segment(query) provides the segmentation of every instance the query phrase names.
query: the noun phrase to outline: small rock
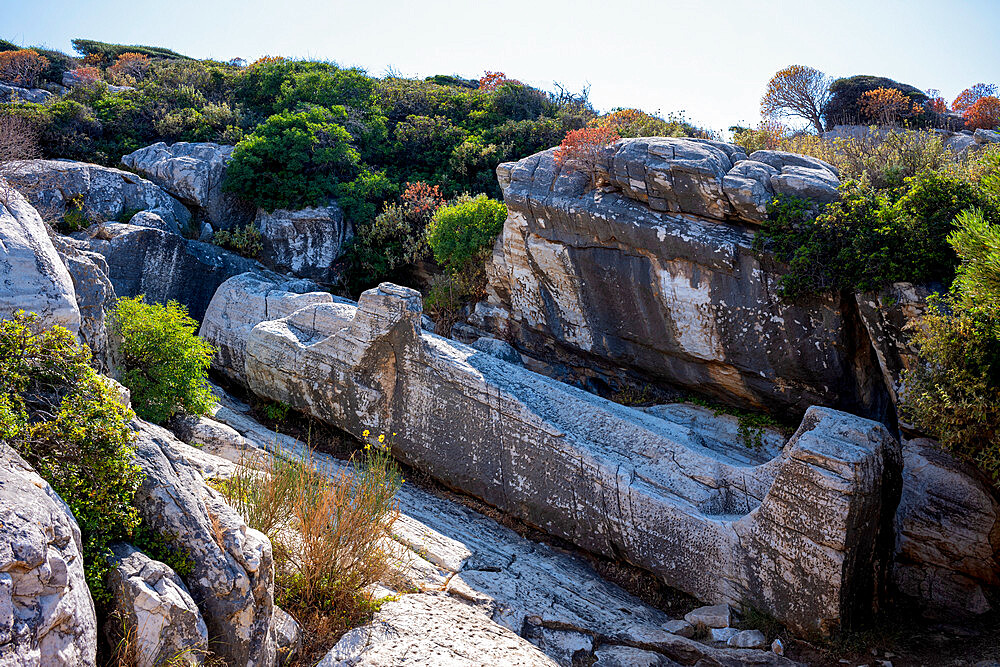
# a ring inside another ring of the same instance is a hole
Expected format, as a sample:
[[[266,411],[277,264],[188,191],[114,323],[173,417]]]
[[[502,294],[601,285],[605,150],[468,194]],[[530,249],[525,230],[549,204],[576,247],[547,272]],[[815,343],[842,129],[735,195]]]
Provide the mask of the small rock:
[[[684,620],[694,626],[701,624],[711,628],[727,628],[731,625],[733,618],[733,609],[727,604],[719,604],[721,605],[706,606],[698,608],[685,615]]]
[[[200,226],[199,241],[206,242],[210,242],[214,235],[214,230],[211,224],[207,222],[202,222]]]
[[[740,632],[735,628],[725,627],[727,628],[711,628],[711,640],[714,642],[728,642]]]
[[[172,219],[169,222],[156,212],[150,211],[139,211],[129,219],[128,224],[135,226],[157,229],[174,234],[180,234],[180,229],[176,221]]]
[[[302,633],[300,624],[289,614],[278,607],[275,607],[272,622],[275,639],[278,663],[280,665],[289,665],[297,658],[302,646]]]
[[[476,349],[492,356],[506,362],[521,365],[522,361],[520,353],[507,342],[491,337],[480,337],[471,345]]]
[[[783,656],[785,652],[785,648],[784,644],[780,638],[776,638],[771,644],[771,648],[772,652],[779,656]]]
[[[763,648],[766,644],[766,637],[760,630],[743,630],[732,636],[727,642],[728,646],[735,648],[747,648],[752,649]]]
[[[591,667],[657,667],[677,664],[661,654],[641,649],[626,646],[612,645],[605,645],[594,652],[595,661]]]
[[[693,637],[695,630],[694,626],[686,620],[676,619],[678,620],[671,620],[663,625],[664,629],[671,633],[682,637],[689,638]]]

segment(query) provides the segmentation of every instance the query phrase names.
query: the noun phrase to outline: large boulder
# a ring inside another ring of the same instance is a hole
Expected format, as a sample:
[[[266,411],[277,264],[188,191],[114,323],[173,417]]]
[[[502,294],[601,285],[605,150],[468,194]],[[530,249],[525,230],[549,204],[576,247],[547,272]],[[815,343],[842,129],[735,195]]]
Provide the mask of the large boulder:
[[[0,83],[0,103],[9,103],[26,102],[42,104],[53,97],[52,93],[43,89],[34,89],[26,88]]]
[[[967,614],[979,615],[992,610],[1000,584],[1000,506],[995,492],[976,470],[947,452],[936,442],[926,439],[913,439],[903,444],[903,490],[896,516],[897,552],[893,580],[900,591],[913,599],[931,615],[950,617]]]
[[[235,196],[222,190],[227,164],[231,160],[234,146],[211,143],[196,143],[180,142],[169,145],[161,141],[124,156],[121,163],[148,179],[193,208],[217,230],[248,224],[253,218],[253,208],[242,202]]]
[[[80,330],[81,317],[71,276],[50,239],[45,225],[38,213],[21,194],[0,178],[0,318],[8,318],[19,309],[37,313],[45,325],[59,324],[75,333]]]
[[[192,215],[183,204],[153,183],[130,172],[98,165],[67,160],[27,160],[8,163],[0,167],[0,174],[23,193],[46,219],[61,218],[74,200],[82,203],[82,213],[93,222],[113,221],[141,210],[154,211],[164,220],[180,229],[186,229]]]
[[[117,298],[114,288],[108,276],[108,267],[103,255],[89,251],[86,243],[66,236],[54,236],[52,241],[63,263],[69,272],[74,286],[76,302],[80,312],[81,319],[79,332],[81,340],[89,346],[93,354],[98,369],[106,373],[114,368],[105,319],[106,312],[114,303]]]
[[[721,149],[684,140],[662,145],[650,139],[644,153],[633,143],[616,150],[614,168],[619,164],[619,153],[635,157],[621,168],[637,175],[620,193],[611,188],[588,189],[588,180],[557,166],[553,151],[545,151],[497,169],[509,213],[487,268],[487,300],[477,305],[469,323],[513,343],[521,352],[549,363],[558,363],[574,370],[582,382],[595,378],[613,387],[636,379],[712,394],[727,404],[800,414],[811,405],[828,405],[878,419],[892,410],[865,332],[850,296],[835,294],[789,302],[779,296],[783,266],[753,250],[751,229],[741,222],[727,222],[709,216],[733,215],[759,216],[779,168],[761,161],[741,160],[727,170],[728,157]],[[664,166],[664,158],[653,156],[680,141],[694,155],[705,153],[703,159]],[[822,165],[803,158],[802,164],[793,164],[784,155],[754,154],[783,168],[819,171]],[[654,199],[682,202],[680,213],[653,209]],[[638,179],[645,158],[647,180]],[[824,167],[824,178],[836,177]],[[650,182],[639,197],[640,184]]]
[[[276,651],[272,622],[274,610],[273,589],[273,560],[270,542],[264,535],[248,527],[219,494],[204,483],[195,468],[186,462],[181,450],[188,448],[165,429],[137,420],[131,424],[135,434],[135,460],[145,474],[145,479],[134,499],[142,517],[155,532],[172,537],[189,551],[193,571],[183,579],[203,616],[212,642],[209,649],[232,665],[252,667],[269,667],[275,663]]]
[[[863,619],[878,596],[891,554],[891,521],[899,491],[899,445],[884,427],[874,422],[827,409],[810,408],[796,436],[781,449],[748,450],[742,443],[719,440],[720,430],[696,425],[684,414],[679,421],[621,406],[507,363],[471,347],[421,332],[421,298],[415,291],[387,284],[364,293],[359,303],[322,303],[304,306],[283,319],[264,321],[252,328],[244,350],[245,379],[256,394],[284,402],[360,437],[364,431],[395,433],[394,452],[408,464],[559,537],[607,557],[624,559],[658,574],[666,583],[710,602],[750,603],[800,630],[828,632]]]
[[[107,577],[107,586],[112,596],[105,631],[112,646],[116,646],[129,634],[128,640],[134,647],[135,667],[157,667],[168,664],[180,667],[204,664],[208,646],[208,636],[206,624],[185,585],[173,570],[165,564],[150,558],[130,545],[120,543],[112,545],[109,560],[110,570]]]
[[[271,213],[259,210],[255,222],[262,235],[263,249],[260,260],[273,269],[324,283],[332,283],[336,276],[334,267],[352,233],[351,228],[338,205],[332,204],[327,206],[293,210],[278,209]]]
[[[313,291],[316,285],[304,280],[285,280],[277,282],[263,275],[247,273],[232,278],[220,285],[205,312],[199,333],[201,337],[212,342],[217,350],[211,367],[232,381],[245,385],[244,363],[246,342],[253,327],[263,321],[287,316],[304,306],[316,303],[331,303],[338,299],[327,293]]]
[[[255,261],[243,257],[212,244],[189,240],[176,234],[157,229],[114,223],[103,226],[100,236],[91,236],[86,232],[75,234],[77,238],[86,242],[86,249],[104,256],[108,266],[108,275],[118,297],[133,297],[144,293],[148,300],[163,303],[169,300],[176,300],[187,307],[192,317],[200,321],[218,286],[230,277],[250,271],[263,271],[264,267]]]
[[[9,446],[0,441],[0,664],[14,667],[72,665],[91,667],[96,666],[97,634],[95,608],[85,580],[80,530],[69,508],[47,483]]]

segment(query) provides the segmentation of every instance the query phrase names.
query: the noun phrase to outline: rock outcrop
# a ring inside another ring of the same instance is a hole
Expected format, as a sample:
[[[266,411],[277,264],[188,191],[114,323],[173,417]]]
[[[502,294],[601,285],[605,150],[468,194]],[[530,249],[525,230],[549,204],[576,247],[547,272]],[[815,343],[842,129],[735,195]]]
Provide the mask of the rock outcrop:
[[[144,520],[158,533],[175,537],[190,553],[192,572],[184,580],[205,621],[211,641],[210,650],[234,666],[269,667],[275,663],[276,650],[272,622],[274,610],[273,591],[273,562],[270,542],[264,535],[248,527],[214,490],[205,485],[195,468],[186,462],[180,450],[187,447],[164,429],[138,420],[133,421],[135,460],[145,474],[145,479],[135,498],[135,503]]]
[[[298,210],[276,210],[272,214],[259,209],[255,222],[262,235],[263,249],[260,259],[264,264],[278,271],[324,283],[332,283],[336,275],[335,266],[353,232],[338,204],[322,207],[314,207]]]
[[[178,667],[204,664],[208,646],[207,627],[195,603],[183,582],[168,565],[150,558],[130,545],[120,543],[113,545],[107,584],[113,598],[108,610],[109,618],[105,630],[112,646],[117,646],[127,632],[134,648],[135,667],[157,667],[168,663]]]
[[[26,102],[42,104],[53,97],[52,93],[43,89],[34,89],[26,88],[0,83],[0,103],[9,103]]]
[[[441,593],[467,604],[485,618],[468,621],[482,631],[481,638],[495,638],[509,645],[509,636],[493,626],[502,626],[533,643],[555,662],[570,665],[566,653],[574,654],[579,665],[608,654],[630,654],[657,660],[650,664],[772,665],[776,667],[792,664],[770,652],[726,649],[689,640],[694,628],[680,621],[690,632],[681,635],[676,628],[677,621],[603,579],[586,561],[563,550],[531,541],[492,520],[460,504],[407,483],[396,493],[400,514],[392,529],[394,571],[378,595],[398,594],[405,600],[412,590],[421,595],[421,604],[438,607],[428,614],[408,620],[408,628],[431,635],[448,631],[442,618],[454,608]],[[240,432],[252,446],[281,456],[306,456],[305,443],[264,428],[248,415],[250,407],[219,391],[221,405],[213,416]],[[336,476],[346,463],[314,451],[308,453],[314,463]],[[207,461],[203,450],[189,449],[185,453],[200,460],[206,475],[225,476],[224,465]],[[406,655],[407,644],[396,642],[392,653],[386,645],[378,653],[380,660],[394,660]],[[349,639],[332,654],[355,656],[364,649]],[[491,651],[486,641],[468,648],[469,636],[462,642],[455,636],[455,650]],[[378,635],[378,616],[371,625],[350,635],[361,640]]]
[[[370,624],[348,632],[316,667],[372,666],[387,667],[410,665],[509,665],[513,667],[557,667],[557,663],[532,644],[505,627],[496,624],[469,605],[443,594],[416,594],[404,596],[401,600],[385,603]]]
[[[918,362],[917,349],[911,344],[909,327],[917,322],[926,313],[928,296],[944,288],[933,289],[929,286],[906,283],[895,283],[877,292],[857,293],[856,299],[861,319],[867,331],[887,388],[894,403],[898,404],[905,390],[903,383],[903,373],[914,368]]]
[[[81,204],[80,212],[92,222],[105,222],[119,219],[123,215],[145,210],[157,213],[163,220],[179,229],[186,229],[192,215],[183,204],[153,183],[130,172],[98,165],[67,160],[24,160],[5,164],[0,171],[0,175],[21,191],[46,219],[62,217],[75,201]]]
[[[639,379],[710,394],[727,403],[767,410],[801,412],[811,405],[825,405],[879,419],[892,409],[853,299],[836,295],[788,304],[777,295],[782,268],[753,251],[750,220],[774,192],[814,172],[819,181],[832,184],[837,174],[817,160],[774,151],[758,151],[749,160],[734,147],[681,139],[647,139],[619,141],[612,153],[607,186],[588,190],[588,176],[557,166],[552,149],[497,168],[509,214],[488,266],[487,300],[477,305],[470,323],[513,343],[521,352],[572,367],[582,376],[615,386]]]
[[[738,443],[722,443],[693,428],[600,399],[473,349],[420,331],[421,297],[413,290],[386,284],[364,293],[359,304],[323,303],[304,306],[285,318],[254,325],[245,348],[245,377],[254,393],[287,403],[359,436],[364,429],[397,433],[393,451],[406,462],[509,513],[595,553],[627,560],[660,575],[668,584],[711,602],[745,602],[767,611],[797,630],[827,632],[863,619],[880,593],[882,574],[891,556],[891,520],[899,492],[899,445],[880,424],[827,409],[810,408],[798,432],[777,456],[750,453]],[[232,330],[247,329],[238,310],[227,318]]]
[[[85,579],[80,530],[69,508],[47,483],[7,444],[0,442],[0,664],[15,667],[73,665],[92,667],[96,665],[97,633],[95,610]]]
[[[894,569],[894,581],[899,590],[925,608],[927,614],[952,618],[957,614],[982,614],[993,609],[990,601],[1000,586],[1000,505],[995,493],[973,468],[942,449],[938,443],[925,439],[905,441],[902,452],[904,462],[902,495],[896,517],[897,554]]]
[[[108,267],[106,261],[100,254],[89,251],[86,243],[69,237],[58,235],[52,238],[52,242],[71,277],[75,293],[75,300],[80,313],[80,325],[79,332],[81,340],[89,346],[93,354],[97,369],[108,373],[113,367],[105,318],[107,311],[118,297],[108,276]]]
[[[279,282],[264,276],[248,273],[231,278],[219,286],[205,313],[199,333],[201,337],[212,342],[216,347],[216,355],[213,361],[213,368],[223,374],[230,380],[245,385],[245,347],[254,326],[262,321],[284,317],[304,306],[319,303],[347,302],[327,293],[311,291],[316,287],[308,281],[298,280],[286,280]]]
[[[247,224],[253,220],[253,208],[222,189],[227,164],[231,159],[234,147],[212,143],[198,143],[178,142],[171,145],[159,142],[122,157],[122,163],[151,181],[196,210],[198,217],[208,221],[214,229],[219,230]]]
[[[7,318],[18,309],[37,313],[44,325],[58,324],[77,334],[80,329],[81,317],[71,276],[49,237],[44,223],[38,213],[21,194],[0,178],[0,318]]]
[[[157,229],[114,223],[103,226],[101,238],[85,232],[78,233],[74,236],[86,242],[86,249],[104,256],[108,266],[108,275],[118,297],[133,297],[144,293],[148,300],[163,303],[173,299],[186,306],[194,319],[201,320],[217,288],[230,277],[250,271],[265,271],[260,264],[212,244],[189,240],[181,236]]]

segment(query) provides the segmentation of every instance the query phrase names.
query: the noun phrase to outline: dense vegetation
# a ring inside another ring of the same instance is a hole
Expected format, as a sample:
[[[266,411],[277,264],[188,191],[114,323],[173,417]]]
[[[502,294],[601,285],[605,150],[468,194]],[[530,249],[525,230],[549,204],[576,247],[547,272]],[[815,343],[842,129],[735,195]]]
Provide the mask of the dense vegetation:
[[[214,405],[215,400],[206,378],[214,350],[210,344],[197,336],[198,323],[188,315],[186,308],[174,301],[163,304],[147,303],[140,297],[119,299],[109,317],[109,328],[119,340],[115,353],[122,381],[130,390],[134,409],[139,416],[154,423],[162,423],[179,411],[203,415]]]
[[[108,568],[103,559],[109,543],[131,538],[141,523],[131,500],[142,481],[141,470],[131,462],[132,433],[128,425],[133,413],[123,405],[116,391],[91,368],[89,349],[76,343],[71,333],[59,326],[41,330],[35,315],[16,313],[11,320],[0,321],[0,438],[15,448],[54,489],[68,505],[80,526],[87,583],[98,604],[109,600],[102,581]]]

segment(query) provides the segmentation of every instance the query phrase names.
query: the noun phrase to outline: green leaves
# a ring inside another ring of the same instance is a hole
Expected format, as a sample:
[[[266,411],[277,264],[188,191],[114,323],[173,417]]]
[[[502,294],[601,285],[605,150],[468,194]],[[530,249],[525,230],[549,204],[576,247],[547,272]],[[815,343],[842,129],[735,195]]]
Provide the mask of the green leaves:
[[[142,480],[142,472],[132,461],[132,433],[128,423],[135,415],[122,405],[116,391],[89,366],[89,351],[76,343],[71,333],[59,326],[40,330],[36,315],[19,312],[10,320],[0,322],[0,436],[14,447],[68,504],[81,529],[87,582],[97,603],[110,599],[103,585],[107,545],[116,540],[128,539],[139,524],[139,516],[131,501]]]
[[[359,154],[352,144],[352,136],[340,123],[346,121],[346,112],[342,106],[329,110],[314,107],[300,112],[285,111],[270,117],[251,134],[237,144],[227,171],[224,189],[235,193],[247,201],[271,212],[279,208],[298,208],[324,205],[334,194],[337,184],[353,181],[362,170]]]
[[[435,259],[453,273],[457,273],[463,270],[469,262],[479,257],[491,248],[497,236],[501,232],[507,213],[506,206],[501,202],[490,199],[482,194],[475,197],[463,196],[454,203],[438,209],[427,228],[427,240],[434,254]]]
[[[139,416],[154,423],[162,423],[181,409],[194,414],[204,414],[214,406],[215,400],[206,377],[214,351],[212,346],[197,336],[197,322],[188,316],[186,309],[174,300],[165,304],[148,304],[140,297],[121,298],[110,315],[110,329],[122,338],[117,352],[123,383],[131,390],[133,406]]]

